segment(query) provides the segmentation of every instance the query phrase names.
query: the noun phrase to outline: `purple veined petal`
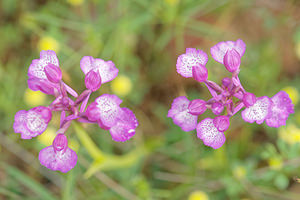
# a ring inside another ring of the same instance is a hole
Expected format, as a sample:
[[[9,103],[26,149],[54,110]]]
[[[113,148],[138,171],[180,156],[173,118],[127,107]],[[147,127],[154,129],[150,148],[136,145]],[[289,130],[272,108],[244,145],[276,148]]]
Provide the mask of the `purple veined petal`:
[[[120,99],[115,95],[104,94],[96,98],[95,102],[91,103],[87,108],[86,114],[89,120],[93,121],[97,121],[101,120],[101,121],[105,127],[111,127],[115,125],[117,121],[117,116],[119,115],[120,109],[119,105],[122,103],[122,100]]]
[[[207,80],[205,83],[209,86],[211,86],[209,87],[218,92],[223,92],[223,89],[216,83],[212,81]]]
[[[78,97],[78,95],[76,91],[74,90],[69,86],[65,83],[62,84],[64,85],[67,92],[76,98]]]
[[[91,94],[91,90],[87,89],[83,91],[78,97],[75,102],[75,105],[79,105],[87,96]]]
[[[192,66],[192,74],[194,79],[199,82],[203,82],[207,80],[208,76],[208,72],[205,66],[199,64],[196,66]]]
[[[206,104],[207,106],[206,101],[205,101],[201,99],[195,99],[191,101],[190,102],[188,108],[190,114],[195,115],[200,115],[204,113],[207,109]]]
[[[70,115],[66,117],[65,120],[68,121],[69,121],[79,118],[79,116],[74,115]]]
[[[239,69],[241,62],[241,57],[239,53],[233,48],[228,50],[227,51],[224,57],[223,62],[225,67],[229,72],[238,74]]]
[[[287,120],[290,114],[294,113],[294,105],[293,105],[291,100],[286,92],[282,91],[280,91],[271,98],[273,104],[270,117],[266,119],[266,123],[268,126],[277,128],[286,124],[286,120]]]
[[[94,102],[92,103],[88,106],[86,111],[85,114],[88,118],[91,121],[95,122],[99,120],[100,120],[100,115],[101,111],[100,110],[97,106],[97,104],[98,103]]]
[[[54,147],[51,145],[41,150],[39,154],[39,160],[41,164],[42,165],[49,169],[53,170],[54,171],[60,171],[64,173],[65,173],[74,168],[77,162],[77,155],[72,149],[68,148],[64,151],[66,152],[60,151],[56,151],[55,153]]]
[[[174,123],[179,126],[180,126],[182,130],[187,132],[195,129],[197,125],[197,122],[198,116],[193,115],[189,113],[188,107],[190,102],[185,96],[181,96],[176,98],[175,98],[172,104],[171,108],[168,112],[168,117],[172,118]]]
[[[85,77],[85,84],[86,88],[91,90],[94,91],[98,90],[100,88],[101,84],[101,79],[100,75],[96,70],[96,72],[92,70],[88,72]]]
[[[270,98],[266,96],[264,96],[256,99],[256,103],[253,106],[249,107],[242,111],[242,117],[244,121],[251,123],[255,122],[258,124],[264,123],[263,122],[264,120],[270,117],[272,105],[272,102]]]
[[[232,116],[233,115],[234,115],[241,110],[244,106],[244,104],[242,102],[238,104],[233,110]]]
[[[197,137],[202,140],[205,145],[213,148],[216,149],[220,148],[225,142],[226,140],[224,133],[219,131],[218,130],[215,126],[213,122],[213,119],[209,118],[207,118],[203,120],[197,125]]]
[[[55,153],[59,152],[60,151],[65,152],[67,150],[68,146],[68,142],[67,137],[63,134],[58,133],[53,141],[53,146]]]
[[[230,78],[226,77],[222,79],[222,85],[224,88],[228,88],[232,82]]]
[[[97,58],[93,58],[92,56],[85,56],[81,59],[80,64],[80,66],[85,75],[86,74],[91,70],[100,72],[99,73],[101,78],[101,82],[104,83],[108,82],[112,80],[116,77],[117,77],[119,71],[115,66],[115,64],[111,61],[105,61],[101,59]]]
[[[45,66],[44,71],[48,80],[53,83],[59,83],[62,78],[62,73],[60,68],[59,67],[52,64],[49,64]]]
[[[46,94],[53,95],[54,95],[54,90],[55,88],[59,88],[57,84],[54,84],[49,81],[45,79],[40,79],[33,77],[32,77],[28,79],[28,86],[31,90],[35,91],[39,91],[38,90]]]
[[[249,107],[255,104],[256,100],[256,96],[254,94],[247,92],[243,94],[243,102],[246,107]]]
[[[66,116],[66,112],[63,110],[61,113],[60,126],[61,127],[62,126],[64,121],[65,121]]]
[[[205,82],[205,84],[212,96],[215,98],[218,96],[217,92],[212,88]]]
[[[91,94],[91,91],[82,102],[80,109],[81,114],[83,112],[84,112],[85,109],[87,105],[89,98]]]
[[[91,121],[84,117],[81,117],[76,120],[82,123],[97,123],[95,121]]]
[[[211,107],[212,112],[216,115],[220,115],[222,113],[224,109],[224,105],[222,103],[218,102],[214,102]]]
[[[40,53],[40,59],[34,59],[29,67],[28,74],[29,78],[35,77],[36,78],[43,79],[47,79],[47,77],[44,71],[44,69],[48,64],[52,64],[58,67],[59,67],[59,62],[58,60],[55,52],[51,50],[47,50],[47,51],[42,50]]]
[[[206,64],[208,60],[208,56],[207,55],[204,51],[195,49],[196,48],[187,48],[186,51],[186,53],[179,56],[177,60],[176,69],[177,67],[177,72],[181,75],[186,78],[193,77],[192,67],[195,66],[200,65],[205,67]]]
[[[244,55],[246,47],[246,44],[240,39],[238,39],[238,40],[234,42],[235,41],[230,41],[220,42],[211,48],[211,54],[214,60],[222,64],[223,64],[223,60],[225,55],[227,51],[227,50],[234,49],[239,53],[241,57]]]
[[[118,120],[116,125],[110,128],[110,133],[112,137],[113,140],[119,142],[124,142],[130,139],[135,133],[135,129],[136,129],[138,125],[138,121],[135,116],[133,112],[130,109],[126,108],[121,108],[121,110],[118,116]]]
[[[214,119],[213,120],[214,126],[216,127],[218,131],[223,132],[224,132],[229,128],[230,124],[230,118],[227,116],[218,116]]]

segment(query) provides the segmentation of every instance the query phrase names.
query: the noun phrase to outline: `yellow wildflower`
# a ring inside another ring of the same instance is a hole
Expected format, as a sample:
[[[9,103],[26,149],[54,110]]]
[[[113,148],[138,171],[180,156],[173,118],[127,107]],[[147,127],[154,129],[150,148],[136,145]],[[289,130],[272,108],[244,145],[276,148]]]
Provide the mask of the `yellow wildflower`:
[[[48,127],[45,132],[40,135],[37,137],[38,141],[45,145],[45,146],[49,146],[53,144],[52,143],[56,135],[56,130],[52,127]]]
[[[233,173],[234,177],[236,177],[238,179],[243,179],[244,178],[246,174],[246,170],[245,167],[241,166],[237,166],[239,167],[234,168]]]
[[[268,163],[271,169],[276,170],[278,170],[282,168],[282,159],[278,157],[272,157],[274,158],[270,158],[268,161]]]
[[[78,6],[83,4],[84,0],[67,0],[67,2],[73,6]]]
[[[299,95],[298,91],[295,87],[289,86],[282,89],[287,93],[288,93],[288,94],[292,101],[295,106],[297,104],[299,99]]]
[[[60,49],[60,46],[57,40],[52,37],[46,36],[41,38],[38,44],[38,47],[39,51],[44,50],[52,50],[56,52],[57,54]]]
[[[116,95],[125,96],[131,92],[132,87],[132,83],[130,79],[126,76],[124,75],[120,75],[114,79],[111,84],[111,88],[112,90]]]
[[[291,145],[300,142],[300,130],[296,125],[292,124],[287,126],[279,128],[279,137],[284,141]]]
[[[39,91],[34,91],[30,89],[27,88],[25,91],[24,96],[24,100],[26,104],[33,107],[41,105],[43,105],[46,99],[46,94],[43,93]]]
[[[79,145],[78,141],[74,139],[70,139],[68,142],[68,147],[75,151],[76,152],[78,152],[79,148],[80,145]]]
[[[209,198],[207,194],[205,192],[197,190],[197,191],[192,192],[189,196],[188,200],[209,200]]]

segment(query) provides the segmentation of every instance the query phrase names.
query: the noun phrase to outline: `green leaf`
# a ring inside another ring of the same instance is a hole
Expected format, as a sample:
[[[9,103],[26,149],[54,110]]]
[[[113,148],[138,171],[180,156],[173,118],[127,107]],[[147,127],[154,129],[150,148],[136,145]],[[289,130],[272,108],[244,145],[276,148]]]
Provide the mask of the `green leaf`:
[[[41,199],[46,200],[56,200],[57,198],[53,196],[51,192],[50,192],[39,183],[32,179],[28,176],[22,172],[18,169],[14,167],[6,165],[6,172],[11,176],[21,183],[25,185],[24,186],[30,189],[38,195]]]

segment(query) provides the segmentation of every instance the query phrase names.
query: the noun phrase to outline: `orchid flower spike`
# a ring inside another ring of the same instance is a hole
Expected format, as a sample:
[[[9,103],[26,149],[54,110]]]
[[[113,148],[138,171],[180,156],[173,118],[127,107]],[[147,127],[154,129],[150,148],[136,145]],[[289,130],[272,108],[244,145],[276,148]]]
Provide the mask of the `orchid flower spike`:
[[[56,111],[61,112],[61,117],[60,126],[52,145],[45,148],[40,151],[39,156],[40,163],[51,170],[58,171],[65,173],[74,168],[77,162],[77,155],[73,150],[69,148],[66,133],[70,125],[73,120],[84,123],[93,123],[98,125],[103,129],[109,131],[113,140],[119,142],[125,142],[134,136],[138,125],[138,121],[132,110],[119,106],[123,101],[114,95],[104,94],[98,97],[95,101],[88,105],[88,101],[91,93],[99,89],[101,85],[113,80],[117,76],[119,71],[112,61],[107,61],[89,56],[84,56],[80,62],[80,67],[85,75],[85,79],[84,83],[87,89],[78,95],[76,91],[62,81],[62,72],[60,68],[58,59],[54,51],[49,50],[47,51],[41,51],[39,59],[34,59],[29,67],[28,74],[28,87],[33,90],[39,90],[46,94],[53,95],[55,98],[49,106],[41,106],[30,109],[29,111],[21,110],[16,113],[13,128],[16,133],[20,133],[22,139],[30,139],[42,134],[46,129],[52,117],[52,113]],[[68,94],[74,96],[75,100],[71,99]]]
[[[171,107],[168,113],[168,117],[172,118],[174,123],[182,128],[182,130],[187,132],[196,129],[198,138],[202,140],[204,144],[215,149],[219,148],[224,144],[226,139],[224,132],[228,130],[230,125],[230,118],[232,117],[242,109],[245,108],[241,113],[243,120],[250,123],[256,122],[258,124],[265,122],[268,126],[277,128],[285,124],[290,114],[294,113],[294,107],[287,93],[280,91],[271,98],[266,96],[258,97],[251,93],[246,91],[242,85],[238,76],[240,69],[241,59],[245,52],[247,45],[240,38],[236,41],[229,41],[221,42],[213,46],[210,50],[212,56],[214,60],[224,65],[227,70],[232,73],[232,77],[226,77],[222,79],[222,85],[220,86],[213,81],[207,80],[208,74],[205,66],[208,60],[207,54],[204,51],[191,48],[186,48],[186,53],[179,56],[177,60],[176,68],[178,73],[185,78],[192,78],[201,83],[203,82],[213,97],[207,101],[199,99],[190,101],[185,96],[181,96],[174,99]],[[204,113],[208,108],[217,116],[213,119],[207,118],[198,123],[198,117]]]

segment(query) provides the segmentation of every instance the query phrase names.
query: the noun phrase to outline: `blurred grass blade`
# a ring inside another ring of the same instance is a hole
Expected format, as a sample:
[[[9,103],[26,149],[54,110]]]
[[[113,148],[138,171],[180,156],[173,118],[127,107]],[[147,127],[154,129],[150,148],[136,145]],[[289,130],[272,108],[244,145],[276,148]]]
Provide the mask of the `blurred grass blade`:
[[[51,193],[39,183],[32,179],[28,176],[16,168],[8,165],[5,165],[7,173],[25,186],[30,189],[38,195],[41,199],[46,200],[55,200],[58,199],[51,194],[53,193]]]
[[[98,171],[101,170],[114,170],[122,168],[126,168],[131,166],[135,164],[140,158],[144,156],[147,152],[144,148],[138,148],[124,155],[119,156],[109,155],[108,155],[104,161],[102,160],[95,160],[92,165],[91,165],[87,171],[84,176],[87,178],[88,178]]]
[[[63,192],[63,196],[62,199],[65,200],[72,200],[77,199],[75,195],[74,191],[76,191],[75,186],[76,186],[75,182],[76,184],[76,169],[72,169],[74,170],[69,171],[67,175],[67,178],[65,187]]]
[[[102,152],[95,144],[83,128],[79,125],[75,123],[74,125],[75,131],[79,139],[88,152],[91,157],[96,160],[100,160],[104,159],[104,156]]]

